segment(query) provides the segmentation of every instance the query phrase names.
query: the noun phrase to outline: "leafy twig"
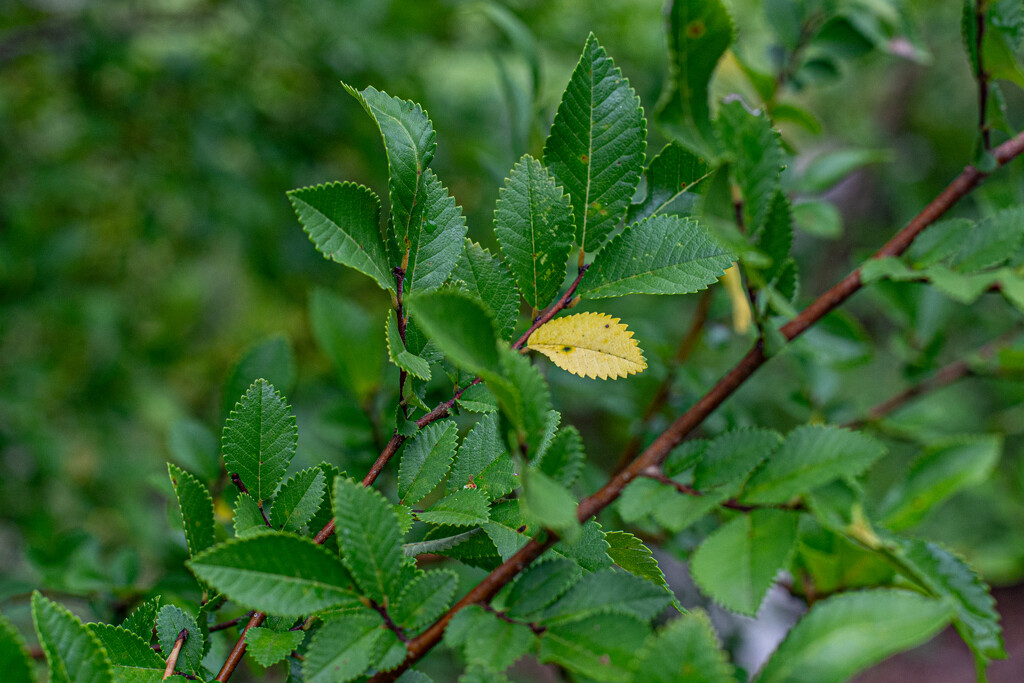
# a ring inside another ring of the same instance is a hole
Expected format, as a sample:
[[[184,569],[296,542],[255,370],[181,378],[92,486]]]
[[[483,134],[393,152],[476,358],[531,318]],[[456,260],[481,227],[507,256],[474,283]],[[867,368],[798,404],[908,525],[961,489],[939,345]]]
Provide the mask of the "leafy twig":
[[[843,426],[855,429],[882,419],[916,398],[947,386],[960,379],[976,373],[970,358],[962,358],[950,363],[936,371],[935,373],[871,408],[863,418],[848,422]],[[1016,328],[990,342],[976,351],[977,357],[983,360],[989,360],[1019,332]]]
[[[577,509],[577,519],[585,522],[615,501],[628,483],[653,466],[659,469],[673,449],[754,374],[767,360],[762,344],[757,344],[700,399],[678,418],[645,450],[630,465],[614,476],[599,490],[581,501]],[[379,673],[370,680],[393,681],[438,643],[454,614],[468,605],[486,602],[558,540],[557,535],[546,529],[539,538],[532,539],[511,557],[496,568],[426,630],[408,643],[406,660],[392,671]],[[989,174],[969,165],[933,200],[871,258],[875,259],[902,255],[921,232],[940,218],[957,202],[973,190]],[[779,331],[786,341],[793,340],[843,303],[863,286],[860,266],[819,297]],[[992,152],[998,168],[1024,152],[1024,132],[999,146]]]
[[[512,348],[521,349],[534,331],[572,303],[576,291],[588,267],[584,265],[579,268],[578,275],[563,295],[550,307],[535,319],[531,326],[518,341],[513,344]],[[240,662],[245,652],[245,634],[249,628],[259,626],[266,617],[266,613],[256,612],[250,619],[217,676],[216,681],[226,682]],[[396,431],[384,448],[362,481],[363,486],[370,487],[407,438]],[[448,415],[455,403],[469,387],[481,382],[482,378],[478,377],[465,387],[458,388],[450,399],[440,404],[416,421],[417,428],[421,429],[431,423]],[[333,518],[314,536],[314,543],[323,544],[335,533],[336,527]],[[396,278],[400,269],[396,268]],[[403,312],[399,310],[400,320]]]
[[[697,497],[705,496],[706,492],[698,490],[691,485],[678,482],[669,477],[659,468],[643,471],[640,476],[650,478],[672,487],[685,496]],[[741,503],[735,499],[730,499],[718,504],[722,507],[741,512],[751,512],[755,510],[769,508],[773,509],[800,510],[805,509],[804,503],[799,502],[771,505],[751,505]]]
[[[230,476],[231,480],[242,494],[249,494],[249,491],[242,481],[238,473],[231,473]],[[269,528],[273,528],[273,527],[263,509],[263,500],[257,501],[257,506],[264,521],[266,526]]]

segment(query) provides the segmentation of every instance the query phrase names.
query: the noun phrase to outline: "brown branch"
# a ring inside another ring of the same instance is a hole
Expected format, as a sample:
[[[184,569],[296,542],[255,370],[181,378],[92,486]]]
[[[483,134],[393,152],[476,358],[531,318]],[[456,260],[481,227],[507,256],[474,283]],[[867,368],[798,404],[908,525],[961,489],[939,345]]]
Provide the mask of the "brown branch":
[[[950,363],[924,379],[869,409],[864,417],[846,423],[844,427],[855,429],[880,420],[896,411],[914,399],[947,386],[958,380],[976,373],[971,358],[962,358]],[[1013,329],[975,351],[977,357],[984,361],[990,359],[1018,333],[1018,329]]]
[[[666,405],[671,395],[672,386],[678,374],[679,367],[687,361],[699,342],[707,322],[713,297],[712,289],[708,288],[700,296],[689,328],[680,343],[664,378],[656,390],[654,396],[642,415],[638,432],[630,439],[617,462],[614,472],[620,471],[632,461],[641,450],[644,432],[651,421]]]
[[[627,484],[647,469],[660,467],[674,448],[755,373],[767,360],[762,343],[758,343],[700,399],[678,418],[626,468],[611,478],[601,489],[581,501],[577,509],[577,518],[582,522],[590,519],[616,500]],[[407,643],[407,659],[394,670],[373,676],[372,681],[393,681],[439,642],[447,625],[456,612],[466,606],[487,601],[557,541],[557,536],[549,529],[530,541],[486,577],[425,631]],[[988,175],[969,165],[931,202],[888,242],[871,257],[875,259],[901,255],[922,231],[937,220],[979,184]],[[844,302],[862,287],[859,267],[819,297],[779,331],[787,341],[793,340]],[[1024,152],[1024,132],[997,147],[993,153],[997,166],[1002,166]]]
[[[187,629],[182,629],[177,636],[172,649],[167,658],[165,670],[162,679],[166,679],[173,675],[179,655],[185,641],[189,634]]]
[[[223,683],[228,681],[233,672],[241,661],[246,651],[246,645],[245,638],[248,631],[252,628],[260,626],[266,617],[266,614],[262,612],[255,612],[250,618],[227,658],[219,673],[214,680]]]

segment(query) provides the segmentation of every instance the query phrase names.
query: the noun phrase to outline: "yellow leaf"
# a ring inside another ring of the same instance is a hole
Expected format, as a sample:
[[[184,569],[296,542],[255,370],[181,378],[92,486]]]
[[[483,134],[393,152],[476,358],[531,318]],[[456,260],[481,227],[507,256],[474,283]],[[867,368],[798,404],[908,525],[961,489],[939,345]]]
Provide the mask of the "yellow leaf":
[[[603,379],[624,377],[645,370],[647,365],[641,350],[625,324],[620,324],[618,319],[602,313],[589,312],[566,316],[549,321],[534,331],[527,341],[527,348],[540,352],[549,357],[558,367],[580,376]]]
[[[752,318],[748,296],[743,287],[738,265],[734,265],[727,269],[720,279],[728,294],[732,308],[732,315],[734,331],[740,334],[746,333],[750,326]]]

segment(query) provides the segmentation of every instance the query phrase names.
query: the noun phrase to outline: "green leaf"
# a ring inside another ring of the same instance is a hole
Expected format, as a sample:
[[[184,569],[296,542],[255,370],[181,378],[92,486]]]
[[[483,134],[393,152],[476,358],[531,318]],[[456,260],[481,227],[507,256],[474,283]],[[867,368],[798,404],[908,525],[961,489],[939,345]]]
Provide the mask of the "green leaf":
[[[449,277],[462,256],[467,227],[462,211],[431,169],[426,169],[422,181],[422,208],[418,208],[412,222],[409,233],[409,256],[405,276],[409,291],[427,291],[439,288]]]
[[[258,627],[249,629],[245,634],[246,650],[261,667],[268,667],[289,656],[301,643],[305,635],[305,631],[275,631],[269,628]]]
[[[64,607],[46,598],[37,591],[32,593],[31,610],[37,636],[48,663],[51,683],[113,683],[113,672],[111,664],[99,640],[80,620]]]
[[[935,544],[915,539],[900,539],[898,543],[898,553],[904,564],[912,570],[912,577],[920,582],[936,595],[947,599],[956,606],[955,627],[974,654],[980,671],[984,671],[989,659],[1002,659],[1006,657],[999,620],[994,601],[988,588],[978,575],[964,560]]]
[[[531,464],[556,482],[566,487],[572,486],[584,468],[585,457],[582,440],[578,430],[570,425],[558,431],[538,462],[534,460]]]
[[[970,273],[1004,264],[1020,247],[1024,239],[1024,230],[1020,229],[1024,221],[1024,207],[1016,206],[1001,211],[979,222],[974,227],[959,233],[962,245],[952,258],[951,264],[954,269],[963,273]]]
[[[624,531],[610,531],[605,533],[605,538],[609,545],[607,553],[614,563],[631,574],[663,588],[668,592],[673,602],[677,604],[677,609],[681,610],[668,584],[664,574],[649,548],[638,538],[632,534]]]
[[[508,606],[507,613],[510,618],[528,620],[538,616],[549,605],[562,596],[581,575],[580,567],[574,562],[565,558],[554,557],[544,561],[536,562],[525,570],[515,581],[508,592],[505,602]]]
[[[785,503],[795,496],[841,477],[857,476],[884,454],[885,449],[879,442],[863,434],[832,426],[805,425],[790,432],[780,449],[759,469],[752,474],[745,487],[740,500],[749,503]]]
[[[544,162],[570,196],[576,228],[575,237],[577,244],[589,251],[597,250],[621,220],[635,191],[643,168],[646,145],[646,125],[639,99],[621,72],[599,44],[595,36],[590,34],[580,59],[570,78],[553,122],[544,150]]]
[[[671,137],[706,160],[713,159],[715,140],[710,118],[708,98],[709,82],[719,61],[733,40],[732,22],[727,11],[720,0],[675,0],[669,9],[669,82],[657,110],[659,123]]]
[[[485,414],[498,412],[498,407],[497,400],[489,389],[485,386],[481,384],[474,384],[465,389],[459,396],[457,400],[459,406],[470,412]]]
[[[231,370],[224,384],[222,400],[222,421],[227,418],[239,399],[257,379],[262,378],[285,393],[289,391],[295,380],[295,361],[290,344],[284,336],[274,335],[250,347]]]
[[[547,625],[551,625],[580,620],[599,614],[621,614],[634,616],[642,620],[648,620],[659,614],[671,602],[671,597],[663,587],[629,573],[612,569],[607,569],[585,575],[556,602],[546,609],[540,621]]]
[[[457,526],[476,526],[486,523],[489,519],[488,507],[490,500],[484,491],[477,489],[462,489],[454,492],[438,501],[425,511],[417,514],[420,521],[431,524]]]
[[[157,596],[149,600],[138,605],[121,624],[122,627],[136,634],[147,643],[152,639],[152,632],[154,628],[159,608],[160,596]]]
[[[270,517],[271,524],[283,530],[298,532],[311,520],[320,507],[326,492],[326,478],[322,469],[314,467],[299,472],[285,482],[275,498]]]
[[[668,623],[649,641],[639,656],[637,671],[644,672],[645,683],[674,683],[681,680],[690,683],[732,683],[736,680],[733,670],[721,648],[707,614],[702,610],[694,610]]]
[[[603,614],[580,621],[556,625],[546,631],[541,639],[540,660],[544,662],[554,662],[574,672],[598,681],[621,682],[626,683],[634,680],[632,669],[637,652],[641,650],[651,630],[646,624],[631,616],[620,614]]]
[[[742,199],[742,215],[745,232],[751,235],[758,234],[767,219],[770,206],[777,191],[782,160],[782,152],[779,135],[772,127],[767,115],[762,110],[755,114],[750,112],[740,100],[733,99],[721,105],[716,125],[720,147],[728,153],[730,158],[729,168],[733,181],[740,191]]]
[[[690,566],[693,578],[703,591],[720,604],[741,614],[754,616],[767,592],[781,569],[788,563],[795,545],[799,515],[787,511],[763,509],[739,516],[718,529],[703,542],[693,555]]]
[[[790,683],[846,680],[854,674],[895,653],[924,643],[948,623],[952,615],[952,607],[944,602],[902,590],[871,590],[834,596],[816,603],[805,617],[799,621],[769,660],[756,680],[760,683]]]
[[[212,498],[204,485],[191,474],[168,462],[168,472],[178,502],[190,557],[194,556],[214,544],[214,511]]]
[[[394,291],[395,287],[380,228],[381,204],[375,193],[365,186],[349,182],[333,182],[314,186],[292,190],[287,193],[298,219],[307,235],[318,251],[327,259],[352,268],[371,277],[382,289]]]
[[[646,195],[644,200],[629,207],[626,222],[630,224],[644,219],[656,214],[669,213],[689,212],[692,207],[687,205],[679,206],[685,194],[695,192],[695,186],[710,175],[711,171],[706,162],[675,142],[667,144],[650,163],[645,172],[646,184]]]
[[[421,329],[456,366],[474,374],[484,374],[496,371],[499,363],[493,315],[476,299],[464,292],[448,288],[426,293],[412,294],[404,300],[412,316]]]
[[[554,547],[552,552],[573,560],[585,571],[593,572],[612,567],[612,562],[607,553],[610,546],[599,523],[592,519],[582,524],[577,538],[573,539],[566,538],[559,541]]]
[[[993,272],[987,272],[972,274],[965,274],[950,269],[944,265],[939,264],[930,267],[920,274],[946,296],[962,304],[969,304],[973,303],[998,280],[998,274]]]
[[[383,367],[382,341],[378,325],[365,310],[355,303],[324,289],[315,288],[310,299],[310,320],[314,337],[322,350],[330,359],[337,370],[341,381],[361,401],[368,401],[378,388]]]
[[[0,669],[4,674],[4,679],[9,683],[34,683],[33,664],[26,646],[24,639],[11,622],[0,613]]]
[[[405,629],[417,630],[431,623],[450,606],[458,584],[458,578],[455,572],[446,569],[419,573],[405,588],[389,612],[392,619],[400,626]]]
[[[500,337],[506,340],[512,339],[519,312],[519,295],[507,266],[480,245],[466,239],[462,257],[451,276],[465,285],[469,292],[487,306],[493,314]]]
[[[699,491],[742,481],[756,467],[778,449],[783,440],[780,434],[771,430],[754,428],[735,430],[718,437],[708,445],[703,457],[698,463],[694,471],[694,485]]]
[[[801,201],[792,206],[792,219],[796,226],[804,233],[822,239],[836,240],[843,235],[843,225],[842,216],[834,203],[823,200],[812,200],[810,201]]]
[[[426,112],[418,104],[391,96],[368,86],[361,92],[343,83],[346,90],[361,103],[364,109],[375,121],[382,135],[388,160],[391,213],[390,222],[399,246],[403,252],[409,241],[409,232],[417,205],[424,201],[424,190],[421,178],[432,159],[436,148],[436,137]]]
[[[204,652],[204,638],[196,619],[174,605],[164,605],[159,612],[156,625],[157,633],[157,639],[163,652],[170,653],[180,632],[186,630],[187,634],[180,651],[175,670],[198,675],[202,670],[201,664]]]
[[[127,683],[155,683],[162,680],[166,664],[163,658],[152,649],[148,643],[136,634],[124,628],[107,624],[93,623],[86,626],[98,639],[112,664],[115,680]],[[5,682],[7,679],[7,669],[0,669],[4,672]],[[175,667],[180,671],[184,667]]]
[[[405,644],[400,640],[395,632],[389,629],[383,629],[375,645],[375,650],[370,659],[375,662],[374,667],[377,671],[390,671],[397,667],[406,659],[408,652]]]
[[[763,276],[765,280],[770,282],[780,274],[789,262],[790,252],[793,242],[793,219],[791,207],[788,199],[784,192],[776,191],[771,200],[765,220],[764,227],[760,232],[757,239],[758,248],[771,259],[771,264],[763,270]]]
[[[921,456],[912,464],[905,480],[890,492],[883,504],[882,524],[893,530],[905,529],[920,523],[934,507],[962,489],[980,484],[988,478],[999,459],[1002,451],[1002,439],[998,434],[973,436],[960,436],[938,441],[929,445]]]
[[[267,529],[265,522],[257,502],[248,494],[240,493],[236,499],[233,511],[233,525],[236,538],[242,538],[251,536]]]
[[[182,418],[173,423],[168,433],[167,444],[172,458],[187,471],[195,472],[199,480],[214,480],[220,473],[220,463],[217,439],[213,432],[204,424],[192,418]]]
[[[302,667],[305,683],[343,683],[356,678],[374,664],[373,657],[376,643],[385,631],[380,616],[366,609],[355,613],[341,615],[326,622],[313,636]]]
[[[461,648],[469,665],[480,666],[493,671],[502,671],[512,665],[531,648],[535,640],[533,632],[525,624],[511,623],[502,620],[479,605],[471,605],[456,613],[445,632],[444,642],[452,648]]]
[[[523,513],[526,518],[544,527],[556,530],[561,534],[571,538],[578,530],[579,522],[576,516],[577,501],[570,491],[541,472],[527,467],[523,472]]]
[[[528,457],[541,456],[541,447],[550,427],[551,399],[548,387],[536,366],[531,363],[528,357],[514,350],[505,348],[499,353],[503,377],[486,377],[486,383],[495,395],[503,412],[515,428],[517,445],[525,445]]]
[[[403,544],[403,552],[406,557],[415,557],[421,554],[430,553],[442,554],[446,551],[461,545],[469,540],[482,535],[482,529],[476,528],[461,533],[430,538],[428,533],[428,540]]]
[[[800,193],[815,194],[824,192],[854,172],[868,165],[892,161],[892,154],[886,150],[858,149],[843,149],[823,153],[816,156],[809,162],[800,177],[793,183],[792,190]]]
[[[212,548],[186,563],[194,573],[240,606],[281,616],[299,617],[332,607],[350,606],[358,602],[352,587],[352,578],[338,559],[310,540],[287,533],[268,531],[248,538],[228,541]]]
[[[619,511],[625,521],[630,522],[639,521],[649,516],[653,517],[659,524],[668,530],[675,532],[681,531],[709,513],[730,496],[730,491],[724,488],[716,489],[699,496],[687,496],[680,493],[673,487],[649,478],[642,477],[636,479],[627,486],[619,500]]]
[[[260,379],[253,383],[239,401],[225,423],[222,439],[224,458],[229,473],[238,473],[242,481],[257,502],[269,500],[280,483],[296,450],[298,435],[295,417],[283,398],[268,381]]]
[[[398,492],[401,504],[415,504],[431,492],[442,480],[450,467],[455,454],[458,430],[456,424],[450,420],[441,420],[428,425],[419,431],[405,446],[401,460],[398,481]]]
[[[498,433],[498,416],[492,413],[482,417],[464,439],[460,446],[447,482],[447,490],[451,492],[463,489],[471,480],[478,486],[475,479],[503,454],[507,452],[503,442]]]
[[[629,226],[611,241],[594,260],[580,286],[581,295],[588,298],[602,298],[636,294],[684,294],[699,291],[714,283],[736,258],[706,233],[694,219],[671,216],[654,216]]]
[[[390,359],[399,368],[418,378],[426,381],[430,379],[431,373],[429,361],[408,351],[404,342],[402,341],[396,313],[394,309],[389,309],[386,325],[386,341]]]
[[[921,233],[914,241],[907,252],[907,259],[915,269],[924,269],[928,267],[948,260],[962,248],[965,242],[966,236],[974,230],[974,222],[961,218],[953,218],[937,222]]]
[[[403,558],[399,522],[391,506],[378,491],[365,487],[350,479],[339,477],[334,481],[334,502],[338,541],[344,562],[364,594],[379,604],[384,604],[386,597],[396,595],[399,588]]]
[[[495,213],[495,234],[507,263],[527,304],[539,310],[553,301],[566,276],[566,263],[573,239],[573,218],[570,200],[556,183],[554,178],[542,164],[529,155],[524,155],[511,171],[498,197]]]

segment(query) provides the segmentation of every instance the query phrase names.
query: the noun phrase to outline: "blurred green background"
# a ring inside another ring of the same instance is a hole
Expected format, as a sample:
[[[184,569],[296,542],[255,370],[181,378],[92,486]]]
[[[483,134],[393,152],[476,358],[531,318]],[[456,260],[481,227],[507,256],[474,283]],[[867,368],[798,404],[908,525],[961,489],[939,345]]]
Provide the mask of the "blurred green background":
[[[386,161],[374,124],[338,82],[375,87],[424,104],[438,134],[435,169],[469,217],[471,236],[486,242],[498,186],[521,153],[539,154],[562,89],[591,30],[630,79],[650,116],[661,92],[666,63],[662,0],[509,0],[502,2],[339,0],[289,2],[9,0],[0,4],[0,540],[0,608],[21,610],[26,590],[40,586],[82,597],[105,619],[157,584],[186,586],[183,545],[168,507],[165,462],[179,452],[211,451],[223,417],[223,386],[237,360],[254,344],[270,338],[301,425],[297,468],[324,458],[357,472],[374,456],[394,385],[390,375],[361,407],[314,336],[308,310],[315,287],[360,303],[382,342],[385,296],[357,274],[322,260],[299,228],[284,193],[291,188],[332,180],[356,180],[385,195]],[[814,121],[779,123],[792,155],[787,184],[794,194],[828,199],[841,220],[809,223],[796,244],[806,302],[882,243],[970,161],[975,140],[975,87],[960,42],[960,1],[877,2],[894,11],[881,39],[818,45],[825,57],[789,75],[784,99],[809,111]],[[852,420],[914,379],[1018,324],[1021,314],[996,297],[970,307],[955,304],[921,285],[879,285],[771,365],[706,425],[709,434],[740,424],[764,424],[783,430],[811,419]],[[933,435],[993,431],[1007,435],[1004,456],[992,481],[955,498],[920,530],[956,548],[997,583],[1014,584],[1024,576],[1024,473],[1020,455],[1024,417],[1016,354],[1007,355],[1000,377],[971,379],[912,406],[886,426],[892,456],[875,469],[880,493],[920,449],[904,432]],[[601,308],[628,317],[652,364],[646,376],[593,391],[586,380],[550,373],[557,404],[582,431],[594,465],[581,490],[590,491],[625,443],[691,316],[695,299],[655,300],[633,297]],[[680,376],[671,408],[677,413],[711,384],[750,343],[730,332],[726,296],[716,292],[706,341]],[[769,75],[786,65],[776,22],[754,0],[732,0],[741,59]],[[1024,199],[1018,164],[956,209],[973,218]],[[838,184],[828,178],[830,151],[860,149],[871,164]],[[756,97],[736,58],[720,68],[713,95]],[[1018,89],[1006,87],[1010,127],[1024,108]],[[700,528],[667,543],[683,560]],[[666,142],[651,121],[649,157]]]

